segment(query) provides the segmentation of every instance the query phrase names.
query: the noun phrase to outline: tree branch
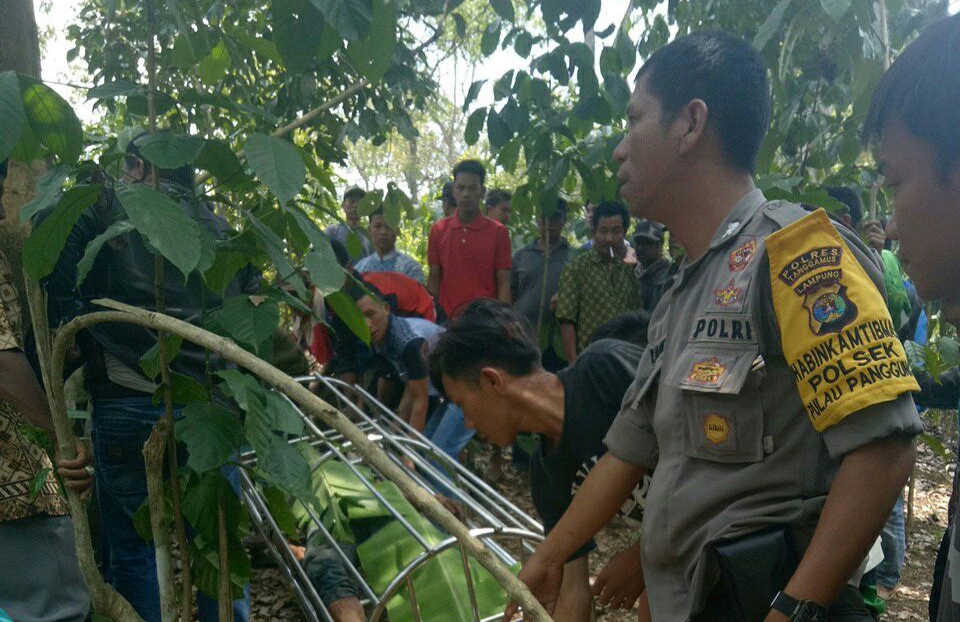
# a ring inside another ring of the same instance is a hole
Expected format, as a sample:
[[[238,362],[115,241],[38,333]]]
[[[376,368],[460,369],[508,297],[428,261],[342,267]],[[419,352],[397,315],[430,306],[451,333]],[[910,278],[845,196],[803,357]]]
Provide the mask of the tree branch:
[[[471,534],[469,529],[420,486],[344,415],[289,376],[238,346],[232,341],[181,320],[109,300],[98,300],[94,303],[116,311],[95,312],[77,318],[60,328],[53,344],[50,378],[58,381],[47,385],[58,389],[53,391],[53,415],[59,438],[61,427],[66,435],[62,440],[73,441],[68,422],[62,387],[65,354],[76,333],[96,324],[107,322],[129,323],[178,335],[219,355],[224,359],[248,370],[279,391],[287,395],[310,415],[319,419],[342,434],[346,441],[352,444],[364,460],[397,485],[408,500],[420,511],[463,544],[468,552],[501,583],[508,595],[523,607],[525,619],[535,622],[552,622],[551,618],[522,582],[510,572],[486,546]],[[84,524],[86,540],[77,544],[90,548],[86,515],[74,515],[75,522]],[[67,491],[72,502],[80,500],[72,490]]]
[[[167,515],[163,482],[163,463],[169,436],[171,432],[169,419],[165,416],[156,423],[148,440],[144,445],[143,450],[145,465],[151,528],[157,566],[157,577],[160,593],[160,610],[162,622],[175,622],[177,614],[174,571],[170,543],[170,523]]]

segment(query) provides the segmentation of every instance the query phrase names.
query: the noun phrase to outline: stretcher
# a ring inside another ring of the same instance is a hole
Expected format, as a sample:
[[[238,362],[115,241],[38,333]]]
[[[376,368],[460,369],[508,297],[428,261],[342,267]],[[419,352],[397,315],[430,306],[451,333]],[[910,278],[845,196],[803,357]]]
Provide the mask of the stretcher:
[[[329,377],[315,375],[296,379],[303,384],[316,383],[357,426],[412,478],[431,493],[441,493],[456,500],[463,509],[464,523],[507,567],[518,567],[544,537],[542,525],[464,466],[452,459],[362,387]],[[309,443],[320,457],[309,465],[314,472],[328,461],[338,461],[347,467],[390,513],[422,550],[393,577],[385,588],[376,591],[313,509],[307,509],[312,526],[344,562],[359,585],[368,622],[377,622],[387,618],[388,605],[409,607],[413,622],[438,622],[422,616],[414,579],[425,566],[442,554],[448,558],[458,552],[466,586],[468,616],[464,619],[448,619],[443,622],[491,622],[501,617],[499,612],[483,616],[475,587],[476,567],[454,537],[432,538],[395,508],[368,475],[382,476],[352,453],[350,445],[338,432],[322,428],[294,404],[289,402],[305,423],[305,436],[290,443]],[[268,510],[268,504],[255,486],[246,469],[241,469],[242,497],[249,511],[252,527],[259,534],[310,622],[336,622],[309,579],[304,567],[288,546],[288,538]],[[246,465],[253,466],[257,457],[251,452],[240,457]]]

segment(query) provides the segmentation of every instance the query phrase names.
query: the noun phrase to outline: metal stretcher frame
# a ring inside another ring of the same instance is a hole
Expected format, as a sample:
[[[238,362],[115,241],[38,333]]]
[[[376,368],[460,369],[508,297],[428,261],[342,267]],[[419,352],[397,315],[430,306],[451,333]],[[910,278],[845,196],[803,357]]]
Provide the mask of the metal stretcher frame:
[[[298,378],[302,384],[317,382],[339,400],[341,410],[419,484],[432,493],[439,492],[438,481],[467,511],[466,526],[505,564],[510,566],[525,558],[543,538],[542,525],[461,464],[451,458],[362,387],[317,374]],[[336,431],[322,429],[291,401],[286,399],[304,422],[306,430],[304,437],[290,440],[292,444],[306,441],[318,449],[321,456],[311,467],[312,472],[329,460],[338,460],[347,466],[418,543],[424,551],[403,569],[380,594],[376,593],[311,508],[306,508],[312,525],[343,561],[359,585],[369,622],[379,622],[389,601],[402,589],[407,590],[414,620],[423,622],[412,578],[417,570],[445,551],[459,548],[474,622],[491,622],[500,617],[500,613],[481,619],[466,550],[451,536],[433,546],[391,505],[357,467],[361,459],[350,454],[350,444]],[[256,488],[245,469],[241,469],[242,498],[249,511],[251,523],[259,534],[310,622],[336,622],[313,586],[303,567],[289,548],[287,538],[269,511],[265,500]],[[240,457],[247,466],[255,463],[256,455],[249,451]],[[506,548],[511,542],[520,555],[518,561]]]

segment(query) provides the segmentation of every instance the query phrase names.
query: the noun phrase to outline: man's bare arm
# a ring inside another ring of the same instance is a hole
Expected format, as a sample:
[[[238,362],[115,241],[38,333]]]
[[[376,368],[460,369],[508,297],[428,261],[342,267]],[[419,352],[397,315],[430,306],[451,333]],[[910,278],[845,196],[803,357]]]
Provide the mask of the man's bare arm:
[[[867,554],[887,520],[897,496],[902,490],[913,468],[915,452],[912,442],[905,440],[886,440],[865,446],[845,456],[830,490],[813,537],[799,566],[784,591],[793,598],[812,601],[827,606],[832,603]],[[767,617],[768,622],[788,619],[782,614],[773,610]]]
[[[510,286],[510,269],[498,270],[496,272],[497,298],[498,300],[506,304],[511,304],[512,300]]]
[[[431,264],[429,267],[429,274],[427,284],[427,291],[437,300],[439,300],[439,294],[442,268],[439,264]]]

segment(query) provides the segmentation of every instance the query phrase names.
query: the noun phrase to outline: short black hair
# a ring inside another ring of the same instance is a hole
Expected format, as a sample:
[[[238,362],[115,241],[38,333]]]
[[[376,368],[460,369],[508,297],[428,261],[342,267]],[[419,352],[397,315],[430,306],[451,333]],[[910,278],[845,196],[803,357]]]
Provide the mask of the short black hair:
[[[647,77],[647,89],[660,101],[664,123],[672,122],[681,108],[694,99],[702,99],[708,107],[708,126],[715,128],[728,164],[739,170],[751,173],[755,172],[756,158],[769,125],[771,102],[765,66],[757,51],[744,39],[723,31],[710,30],[693,33],[675,40],[657,51],[644,63],[637,75],[637,81]]]
[[[875,92],[863,127],[863,137],[866,142],[880,139],[885,126],[892,121],[900,121],[911,134],[934,147],[936,154],[936,162],[941,179],[946,180],[951,168],[960,164],[960,74],[956,64],[960,56],[960,14],[940,20],[927,28],[903,51],[882,78]]]
[[[489,366],[498,367],[515,376],[526,376],[540,368],[540,351],[530,336],[529,324],[512,306],[492,299],[478,299],[469,304],[460,316],[441,336],[430,358],[432,379],[437,387],[442,389],[442,375],[473,382],[477,382],[481,368]]]
[[[494,207],[505,201],[510,201],[512,198],[512,193],[506,189],[492,189],[487,192],[485,200],[485,204],[487,208]]]
[[[851,225],[853,229],[857,228],[862,220],[863,210],[862,200],[859,194],[853,188],[846,186],[828,186],[824,188],[829,196],[844,204],[848,208],[851,221]]]
[[[566,220],[569,208],[567,201],[562,198],[558,198],[557,203],[552,213],[548,214],[544,211],[541,211],[540,218],[542,220]]]
[[[589,338],[590,344],[603,339],[613,339],[630,342],[643,347],[647,346],[647,332],[650,318],[650,314],[644,310],[637,310],[624,313],[613,318],[595,329]]]
[[[350,188],[344,193],[343,198],[344,201],[349,200],[359,200],[363,199],[366,195],[366,191],[360,188],[355,186]]]
[[[157,178],[173,182],[188,188],[193,188],[195,181],[193,166],[185,165],[174,169],[164,169],[154,166],[155,173]],[[132,169],[138,161],[148,163],[149,161],[141,152],[139,144],[149,136],[150,132],[142,132],[128,141],[125,151],[125,164],[127,169]],[[159,130],[154,135],[171,132],[168,130]]]
[[[468,159],[460,161],[454,168],[452,175],[455,181],[457,175],[461,173],[467,173],[477,175],[480,179],[481,186],[485,184],[486,176],[486,170],[483,164],[479,160],[473,159]]]
[[[629,229],[630,221],[630,216],[629,211],[624,203],[616,201],[605,200],[601,201],[593,213],[591,224],[593,229],[596,230],[600,219],[619,215],[622,219],[625,232]]]

